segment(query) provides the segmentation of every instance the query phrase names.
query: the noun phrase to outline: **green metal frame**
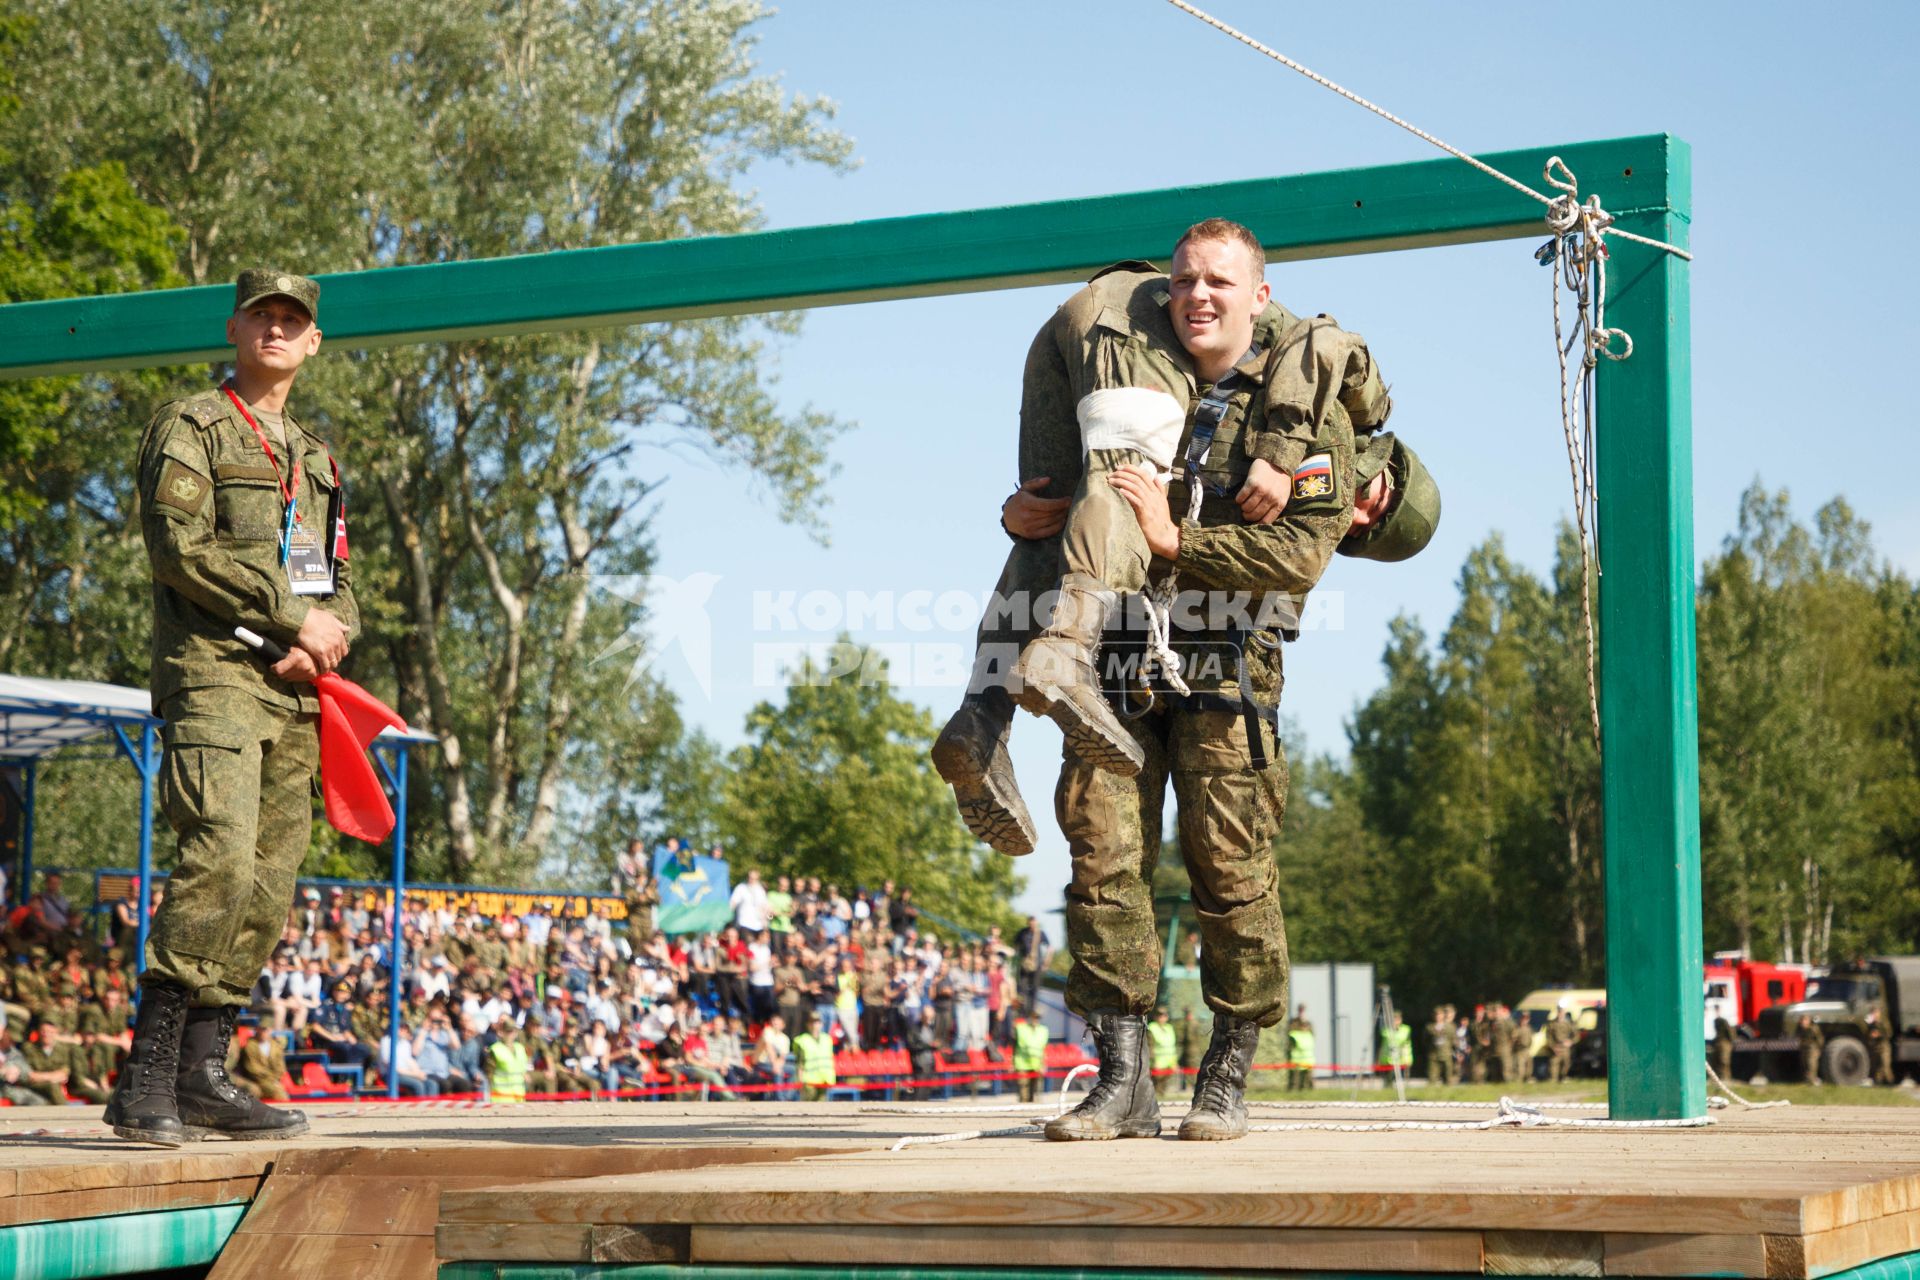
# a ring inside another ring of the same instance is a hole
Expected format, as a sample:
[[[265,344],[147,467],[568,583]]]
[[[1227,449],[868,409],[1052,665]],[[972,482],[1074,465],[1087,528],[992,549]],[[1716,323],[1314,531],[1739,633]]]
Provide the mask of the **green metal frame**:
[[[1276,262],[1546,235],[1540,205],[1450,158],[1426,162],[734,236],[617,246],[491,260],[390,268],[323,277],[322,325],[331,346],[370,347],[937,295],[1076,280],[1112,260],[1163,257],[1178,229],[1204,216],[1229,216],[1253,228]],[[1600,369],[1598,451],[1604,733],[1612,1113],[1619,1118],[1697,1117],[1705,1112],[1694,668],[1687,267],[1655,249],[1613,240],[1607,318],[1634,336],[1635,357]],[[232,293],[224,286],[0,306],[0,378],[217,360]],[[1484,159],[1524,179],[1536,179],[1549,155],[1558,154],[1624,227],[1684,246],[1690,203],[1690,153],[1683,141],[1658,135],[1495,154]]]
[[[16,1280],[86,1280],[90,1278],[140,1274],[208,1265],[214,1261],[248,1209],[245,1202],[234,1204],[24,1224],[0,1229],[0,1275]]]

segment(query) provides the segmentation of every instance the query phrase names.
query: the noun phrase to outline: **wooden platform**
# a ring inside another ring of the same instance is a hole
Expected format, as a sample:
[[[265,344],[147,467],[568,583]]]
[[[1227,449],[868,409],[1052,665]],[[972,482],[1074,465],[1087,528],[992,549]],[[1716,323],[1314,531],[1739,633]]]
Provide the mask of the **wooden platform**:
[[[1262,1270],[1425,1274],[1821,1277],[1920,1250],[1920,1108],[1799,1108],[1723,1114],[1709,1130],[1264,1133],[1223,1145],[1152,1141],[1056,1145],[1023,1135],[887,1151],[897,1137],[1017,1124],[1021,1116],[875,1115],[852,1105],[593,1106],[573,1104],[451,1112],[363,1106],[318,1111],[314,1134],[271,1149],[212,1143],[170,1154],[120,1145],[77,1109],[0,1114],[0,1224],[252,1200],[213,1276],[433,1277],[438,1262],[777,1264]],[[1334,1107],[1259,1120],[1386,1118]],[[1474,1119],[1475,1112],[1440,1112],[1421,1119]]]

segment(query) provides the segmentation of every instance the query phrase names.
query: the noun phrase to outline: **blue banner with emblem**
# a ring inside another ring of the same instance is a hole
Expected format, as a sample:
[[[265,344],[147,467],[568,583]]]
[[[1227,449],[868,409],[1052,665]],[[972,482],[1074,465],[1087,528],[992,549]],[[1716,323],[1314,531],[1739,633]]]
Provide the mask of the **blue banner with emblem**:
[[[656,912],[656,927],[666,935],[717,932],[732,922],[729,864],[724,859],[695,854],[687,850],[671,852],[662,847],[654,852],[653,872],[660,899]]]

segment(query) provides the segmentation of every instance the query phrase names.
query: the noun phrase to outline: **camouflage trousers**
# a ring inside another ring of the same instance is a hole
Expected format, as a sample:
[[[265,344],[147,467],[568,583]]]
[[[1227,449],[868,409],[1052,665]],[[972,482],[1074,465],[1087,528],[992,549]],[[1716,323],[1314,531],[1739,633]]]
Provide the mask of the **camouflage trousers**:
[[[1005,562],[991,602],[977,632],[975,666],[969,692],[976,693],[988,687],[1004,687],[1023,646],[1043,629],[1053,594],[1065,580],[1126,595],[1144,589],[1152,557],[1133,511],[1106,478],[1115,470],[1143,460],[1134,450],[1091,450],[1061,534],[1044,540],[1016,539]]]
[[[178,860],[149,938],[146,978],[183,985],[197,1007],[246,1006],[254,983],[282,933],[311,835],[313,783],[319,758],[316,715],[269,705],[241,689],[217,687],[182,690],[163,705],[165,752],[160,802],[178,840]]]
[[[1285,756],[1269,721],[1256,721],[1270,764],[1264,771],[1252,768],[1245,718],[1233,711],[1192,709],[1163,701],[1128,725],[1145,750],[1145,767],[1132,779],[1098,769],[1067,750],[1055,798],[1057,817],[1070,846],[1072,873],[1067,893],[1066,926],[1072,962],[1066,992],[1068,1007],[1082,1015],[1107,1008],[1144,1016],[1154,1008],[1162,960],[1152,900],[1152,878],[1160,854],[1163,803],[1170,778],[1176,803],[1179,847],[1192,883],[1193,904],[1201,937],[1201,991],[1211,1011],[1271,1026],[1285,1016],[1290,969],[1273,844],[1284,815],[1288,778]]]

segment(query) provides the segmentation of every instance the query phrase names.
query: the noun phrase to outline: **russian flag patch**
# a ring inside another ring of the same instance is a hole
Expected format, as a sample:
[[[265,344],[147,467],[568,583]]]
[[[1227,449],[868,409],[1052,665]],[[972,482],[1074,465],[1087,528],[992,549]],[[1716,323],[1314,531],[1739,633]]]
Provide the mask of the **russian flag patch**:
[[[1298,499],[1309,499],[1330,496],[1333,492],[1332,460],[1329,453],[1318,453],[1307,457],[1293,473],[1293,498]]]

